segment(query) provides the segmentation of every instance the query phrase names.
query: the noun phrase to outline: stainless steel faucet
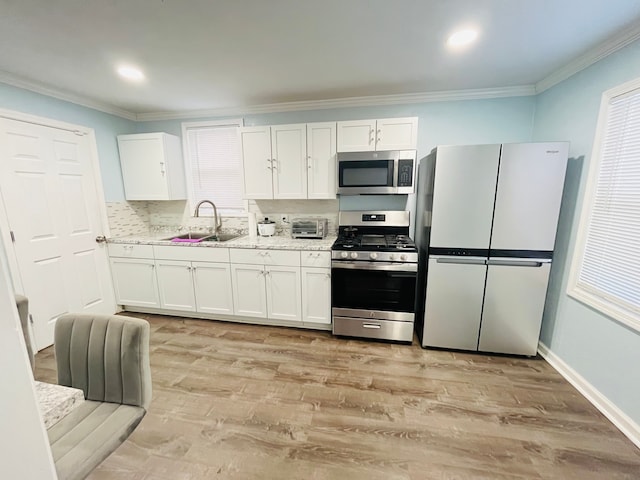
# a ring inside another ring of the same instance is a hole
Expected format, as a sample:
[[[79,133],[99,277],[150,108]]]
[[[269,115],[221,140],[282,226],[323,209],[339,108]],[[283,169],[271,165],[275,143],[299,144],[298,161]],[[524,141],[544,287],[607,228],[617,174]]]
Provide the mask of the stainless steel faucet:
[[[215,205],[212,201],[208,200],[201,200],[195,207],[194,217],[200,217],[199,210],[202,204],[207,203],[211,205],[213,209],[214,215],[214,234],[217,235],[218,231],[221,227],[221,221],[218,216],[217,209]]]

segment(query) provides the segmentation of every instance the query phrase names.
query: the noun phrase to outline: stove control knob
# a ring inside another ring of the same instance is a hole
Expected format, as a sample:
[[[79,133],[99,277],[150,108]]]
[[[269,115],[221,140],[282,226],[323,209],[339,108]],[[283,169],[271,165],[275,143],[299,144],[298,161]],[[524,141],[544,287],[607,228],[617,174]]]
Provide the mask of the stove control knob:
[[[358,256],[357,252],[351,252],[350,257],[353,259],[357,259],[358,257]]]
[[[389,258],[392,262],[393,261],[396,259],[396,255],[392,253],[393,254],[390,254]]]
[[[407,255],[405,254],[401,254],[400,256],[400,260],[405,261],[407,260]]]
[[[373,252],[369,254],[370,258],[370,259],[375,260],[378,256],[378,254],[374,252]]]
[[[340,257],[342,258],[346,258],[348,257],[348,253],[343,251],[342,253],[341,251]]]

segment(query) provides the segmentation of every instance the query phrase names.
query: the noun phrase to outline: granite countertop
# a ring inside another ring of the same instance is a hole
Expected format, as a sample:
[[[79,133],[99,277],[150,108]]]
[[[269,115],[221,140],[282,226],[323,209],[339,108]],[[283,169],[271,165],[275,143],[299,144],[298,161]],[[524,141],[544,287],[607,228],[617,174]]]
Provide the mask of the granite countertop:
[[[36,381],[35,383],[37,396],[41,412],[46,429],[48,429],[68,414],[85,400],[83,390],[59,385]]]
[[[139,235],[123,237],[115,237],[107,239],[109,243],[154,245],[167,245],[185,248],[231,248],[297,250],[306,250],[329,251],[337,236],[335,235],[330,235],[323,239],[294,239],[288,236],[259,237],[261,236],[252,237],[244,235],[228,241],[222,242],[202,242],[194,243],[172,242],[166,239],[172,236],[167,232],[144,235]]]

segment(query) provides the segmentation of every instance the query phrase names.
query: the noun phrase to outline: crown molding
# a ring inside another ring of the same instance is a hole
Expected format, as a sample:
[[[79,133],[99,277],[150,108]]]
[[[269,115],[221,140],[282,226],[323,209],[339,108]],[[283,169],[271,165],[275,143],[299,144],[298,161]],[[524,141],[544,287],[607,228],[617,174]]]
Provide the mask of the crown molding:
[[[548,89],[561,82],[630,44],[640,39],[640,25],[633,25],[610,38],[584,54],[571,61],[567,64],[549,75],[535,84],[535,90],[536,94],[540,93]]]
[[[25,79],[21,77],[4,71],[0,71],[0,82],[19,88],[31,91],[40,94],[106,113],[130,120],[136,120],[136,114],[132,112],[80,95],[30,80]]]
[[[426,103],[432,102],[496,98],[535,95],[535,85],[520,86],[478,89],[442,91],[406,94],[354,97],[336,99],[292,102],[210,109],[184,111],[145,113],[136,115],[136,120],[143,121],[172,120],[211,117],[219,117],[271,113],[339,108],[345,108]]]

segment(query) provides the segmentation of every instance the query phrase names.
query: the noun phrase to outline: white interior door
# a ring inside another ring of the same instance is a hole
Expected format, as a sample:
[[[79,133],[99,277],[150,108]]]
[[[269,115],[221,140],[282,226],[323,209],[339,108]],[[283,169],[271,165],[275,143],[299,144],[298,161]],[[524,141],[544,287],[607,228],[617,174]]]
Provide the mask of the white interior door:
[[[36,348],[40,350],[52,344],[55,321],[62,314],[69,312],[115,313],[116,307],[111,283],[106,243],[96,243],[96,237],[103,234],[102,215],[96,190],[91,154],[91,140],[86,136],[76,134],[70,131],[7,119],[0,119],[0,187],[9,226],[15,239],[13,246],[19,270],[23,293],[29,298]]]

